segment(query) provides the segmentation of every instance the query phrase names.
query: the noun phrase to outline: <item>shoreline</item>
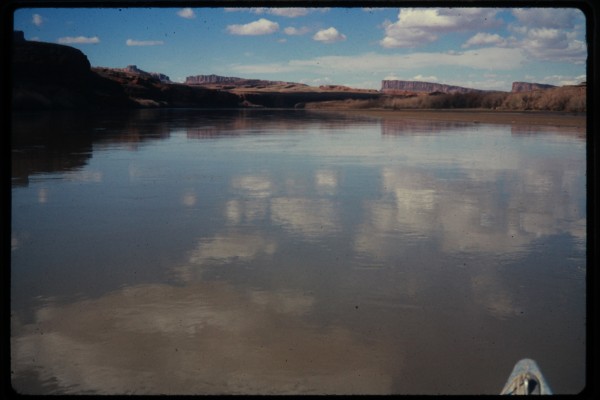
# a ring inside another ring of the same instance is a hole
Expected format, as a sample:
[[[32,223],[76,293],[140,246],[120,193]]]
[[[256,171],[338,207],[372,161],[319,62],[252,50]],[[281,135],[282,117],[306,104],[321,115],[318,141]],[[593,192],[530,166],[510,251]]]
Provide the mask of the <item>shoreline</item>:
[[[437,110],[427,109],[409,109],[399,110],[377,109],[345,109],[341,108],[337,109],[332,108],[324,109],[313,108],[306,110],[312,112],[338,113],[358,115],[376,118],[381,118],[393,120],[408,119],[469,122],[478,123],[501,124],[514,124],[539,125],[565,127],[586,128],[587,124],[587,115],[540,111],[496,111],[473,109],[441,109]]]

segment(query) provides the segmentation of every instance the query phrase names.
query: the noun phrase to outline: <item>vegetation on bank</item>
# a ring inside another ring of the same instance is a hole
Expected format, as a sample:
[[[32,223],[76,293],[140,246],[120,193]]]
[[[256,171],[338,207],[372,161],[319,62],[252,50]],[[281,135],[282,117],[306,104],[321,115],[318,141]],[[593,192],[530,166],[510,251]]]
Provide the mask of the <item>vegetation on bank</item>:
[[[442,93],[395,95],[383,95],[376,99],[335,101],[312,103],[307,103],[305,108],[380,109],[400,110],[405,109],[482,109],[512,111],[548,111],[571,112],[577,113],[586,111],[586,85],[566,86],[543,90],[516,93],[506,92],[478,92],[446,94]]]

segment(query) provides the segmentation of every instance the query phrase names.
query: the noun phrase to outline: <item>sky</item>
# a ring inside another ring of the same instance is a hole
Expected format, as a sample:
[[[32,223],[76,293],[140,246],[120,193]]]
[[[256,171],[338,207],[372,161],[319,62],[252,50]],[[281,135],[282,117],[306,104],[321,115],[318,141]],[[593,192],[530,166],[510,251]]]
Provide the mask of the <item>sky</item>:
[[[23,31],[27,40],[65,44],[81,50],[93,66],[121,68],[132,64],[145,71],[165,73],[173,82],[183,82],[187,76],[206,74],[304,83],[311,85],[344,85],[357,88],[380,89],[382,79],[395,79],[434,82],[488,90],[510,90],[514,80],[559,85],[576,84],[586,80],[586,17],[576,8],[405,8],[220,8],[20,8],[14,12],[14,29]]]

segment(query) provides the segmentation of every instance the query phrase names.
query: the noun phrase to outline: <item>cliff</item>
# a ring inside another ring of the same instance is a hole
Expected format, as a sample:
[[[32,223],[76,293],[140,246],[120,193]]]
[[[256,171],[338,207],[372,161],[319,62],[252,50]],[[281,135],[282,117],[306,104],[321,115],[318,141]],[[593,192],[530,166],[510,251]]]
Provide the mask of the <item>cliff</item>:
[[[202,75],[188,76],[183,84],[192,85],[225,85],[235,87],[252,87],[282,85],[293,84],[299,86],[307,86],[307,85],[290,82],[254,79],[250,79],[235,77],[229,77],[210,74],[212,75]]]
[[[513,83],[513,92],[493,92],[436,83],[414,81],[384,80],[380,91],[364,89],[358,89],[337,85],[326,85],[315,87],[299,83],[207,75],[189,76],[184,84],[174,83],[165,74],[143,71],[133,64],[123,68],[91,67],[86,55],[74,48],[57,44],[26,41],[22,32],[13,32],[13,50],[9,55],[12,64],[12,105],[14,109],[88,109],[111,108],[175,107],[218,108],[259,107],[290,108],[315,107],[312,103],[329,102],[326,106],[334,106],[362,108],[478,108],[524,110],[546,110],[580,112],[586,110],[585,83],[574,87],[558,87],[533,83],[517,82]]]
[[[446,93],[459,93],[480,92],[480,90],[469,88],[436,83],[417,81],[391,80],[383,80],[381,91],[385,93],[404,92],[418,92],[431,93],[435,92]]]
[[[139,107],[182,107],[227,108],[238,107],[243,100],[237,94],[201,87],[195,87],[182,84],[171,83],[167,84],[151,74],[141,74],[128,72],[123,69],[96,67],[91,69],[101,77],[119,84],[130,99]]]
[[[237,77],[228,77],[211,74],[212,75],[200,75],[190,76],[186,77],[185,84],[193,85],[214,84],[230,84],[237,83],[245,80]]]
[[[169,79],[164,74],[144,72],[132,64],[125,69],[92,68],[86,56],[81,51],[69,46],[50,43],[28,41],[24,39],[22,32],[15,32],[13,36],[13,51],[10,55],[12,67],[12,105],[14,110],[61,109],[136,108],[145,107],[238,107],[242,100],[236,94],[199,87],[196,88],[181,84],[164,83]]]
[[[14,46],[14,51],[12,55],[13,75],[13,79],[21,79],[34,80],[40,82],[57,82],[67,83],[77,79],[88,79],[90,75],[90,64],[86,56],[80,51],[72,47],[63,45],[40,42],[25,41],[21,35],[15,35]]]
[[[95,108],[129,107],[133,105],[118,84],[103,79],[91,71],[89,60],[81,51],[71,47],[57,44],[28,41],[24,39],[22,32],[15,32],[13,39],[13,50],[11,54],[12,70],[12,105],[14,109],[72,109]]]
[[[535,83],[521,82],[513,82],[511,93],[530,92],[536,90],[544,90],[554,88],[558,87],[557,86],[546,84]]]
[[[115,69],[124,72],[136,75],[147,77],[151,77],[157,79],[163,83],[173,83],[167,75],[161,73],[155,72],[147,72],[140,69],[135,65],[129,65],[122,69]]]

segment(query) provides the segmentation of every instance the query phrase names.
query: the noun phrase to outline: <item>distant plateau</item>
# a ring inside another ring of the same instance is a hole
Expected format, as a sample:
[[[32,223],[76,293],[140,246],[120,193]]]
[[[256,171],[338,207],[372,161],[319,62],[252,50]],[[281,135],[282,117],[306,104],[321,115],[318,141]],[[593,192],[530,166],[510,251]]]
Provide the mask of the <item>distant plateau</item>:
[[[133,108],[183,107],[200,108],[258,108],[362,109],[477,109],[519,111],[559,111],[581,113],[586,112],[586,82],[571,86],[562,86],[525,82],[513,82],[511,92],[483,90],[430,82],[395,80],[383,80],[380,90],[354,88],[338,85],[310,86],[302,83],[220,76],[212,74],[188,76],[184,83],[174,83],[164,73],[144,71],[133,64],[122,68],[93,67],[84,53],[72,47],[63,45],[25,40],[22,32],[15,31],[13,40],[12,63],[12,106],[14,110]]]

